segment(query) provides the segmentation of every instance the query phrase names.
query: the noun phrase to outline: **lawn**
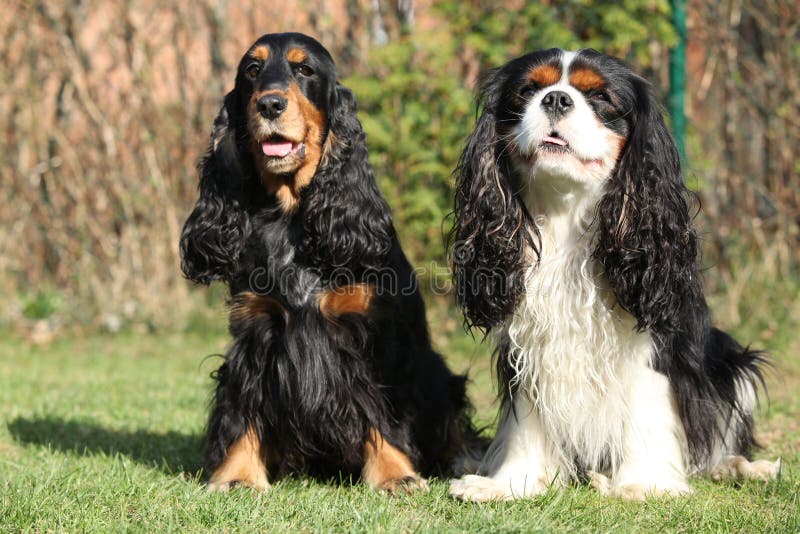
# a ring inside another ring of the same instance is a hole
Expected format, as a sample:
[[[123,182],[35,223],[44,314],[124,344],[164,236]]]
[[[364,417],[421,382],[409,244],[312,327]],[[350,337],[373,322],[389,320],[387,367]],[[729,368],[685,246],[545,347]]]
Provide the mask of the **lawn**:
[[[632,503],[603,498],[585,486],[575,486],[534,499],[488,504],[463,503],[448,498],[446,481],[432,480],[429,491],[408,497],[389,497],[349,483],[321,483],[300,478],[280,481],[265,495],[241,488],[224,495],[206,493],[199,468],[202,432],[211,383],[209,373],[220,363],[217,357],[207,355],[223,351],[227,341],[222,333],[139,335],[131,334],[63,339],[46,346],[32,346],[8,334],[0,345],[0,527],[15,531],[286,531],[467,531],[472,532],[537,531],[677,531],[800,532],[800,430],[798,423],[800,412],[800,362],[786,357],[798,353],[788,348],[778,356],[778,371],[769,375],[770,405],[759,417],[759,436],[765,447],[758,457],[784,457],[781,480],[768,483],[718,484],[705,480],[694,480],[695,494],[689,498]],[[481,422],[491,422],[495,409],[487,350],[459,332],[451,318],[433,322],[432,331],[453,331],[435,340],[457,370],[470,369],[472,394]]]

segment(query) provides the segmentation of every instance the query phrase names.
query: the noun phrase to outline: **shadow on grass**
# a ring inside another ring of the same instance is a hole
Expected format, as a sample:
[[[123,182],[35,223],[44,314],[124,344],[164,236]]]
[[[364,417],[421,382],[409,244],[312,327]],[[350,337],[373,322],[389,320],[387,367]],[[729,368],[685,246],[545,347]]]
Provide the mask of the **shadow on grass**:
[[[159,433],[143,430],[126,431],[104,428],[93,423],[55,418],[18,418],[8,423],[8,429],[13,438],[21,443],[48,446],[63,452],[84,455],[103,454],[112,455],[119,454],[124,455],[141,464],[158,469],[170,475],[183,474],[193,478],[200,474],[201,466],[202,437],[174,431]]]

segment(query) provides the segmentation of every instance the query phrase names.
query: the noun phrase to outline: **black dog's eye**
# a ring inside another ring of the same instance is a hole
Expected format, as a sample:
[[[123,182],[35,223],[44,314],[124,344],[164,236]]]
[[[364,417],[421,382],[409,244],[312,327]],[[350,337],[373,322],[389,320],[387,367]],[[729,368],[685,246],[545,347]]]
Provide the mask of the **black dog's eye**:
[[[246,72],[247,76],[251,79],[255,79],[258,75],[260,72],[261,68],[260,64],[256,63],[253,63],[247,67]]]
[[[315,72],[313,68],[306,64],[298,64],[294,66],[295,72],[303,76],[307,77],[312,76]]]

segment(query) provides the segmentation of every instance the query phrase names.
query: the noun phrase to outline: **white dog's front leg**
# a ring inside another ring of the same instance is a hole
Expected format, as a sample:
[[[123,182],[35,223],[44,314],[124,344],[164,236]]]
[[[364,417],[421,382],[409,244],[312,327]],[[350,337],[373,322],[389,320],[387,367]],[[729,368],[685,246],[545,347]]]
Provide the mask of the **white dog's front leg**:
[[[631,500],[644,500],[649,497],[667,495],[677,496],[692,493],[686,477],[685,436],[670,383],[666,376],[643,366],[632,387],[630,399],[630,420],[623,433],[624,442],[622,463],[610,479],[598,473],[589,473],[593,486],[605,494]]]
[[[496,435],[481,464],[480,473],[487,476],[468,475],[450,482],[450,494],[461,499],[475,501],[506,500],[537,495],[545,492],[549,484],[559,477],[558,464],[552,460],[538,413],[528,400],[521,394],[514,399],[515,413],[507,404],[503,409],[503,415]]]

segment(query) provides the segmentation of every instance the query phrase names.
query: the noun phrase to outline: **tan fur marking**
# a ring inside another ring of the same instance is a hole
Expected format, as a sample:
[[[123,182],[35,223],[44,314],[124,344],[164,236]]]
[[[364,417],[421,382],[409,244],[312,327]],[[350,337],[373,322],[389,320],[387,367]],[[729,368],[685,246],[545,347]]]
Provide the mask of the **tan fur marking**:
[[[275,193],[285,212],[293,212],[298,208],[301,190],[310,184],[321,160],[323,152],[323,140],[326,122],[326,113],[312,104],[294,82],[286,91],[274,90],[254,93],[249,103],[248,114],[257,121],[256,102],[264,95],[277,93],[285,96],[288,102],[286,110],[282,113],[278,122],[280,135],[295,143],[305,142],[305,158],[292,176],[281,174],[275,175],[263,170],[263,153],[257,140],[253,140],[252,150],[257,161],[263,183],[268,191]]]
[[[603,76],[591,69],[587,68],[580,68],[570,73],[569,77],[569,81],[571,85],[580,91],[584,92],[603,88],[607,84]]]
[[[374,287],[367,284],[355,284],[327,290],[320,294],[319,301],[319,307],[322,314],[327,320],[334,320],[335,318],[345,314],[352,313],[364,315],[368,313],[371,303],[374,297]]]
[[[270,54],[270,49],[265,45],[259,45],[251,51],[250,55],[254,58],[259,60],[264,61],[268,59]]]
[[[288,321],[288,311],[276,300],[267,296],[262,296],[252,292],[243,292],[234,296],[230,311],[231,321],[236,321],[249,320],[260,316],[267,315],[275,317],[280,316]]]
[[[215,470],[210,479],[209,486],[209,491],[224,491],[230,488],[231,483],[236,482],[244,486],[266,491],[270,486],[260,441],[254,428],[250,426],[246,433],[228,448],[226,457],[222,464]]]
[[[425,488],[427,484],[414,469],[411,461],[408,456],[387,442],[377,429],[371,429],[364,445],[364,466],[362,472],[362,478],[366,484],[374,488],[391,493],[403,491],[409,493],[415,490]]]
[[[614,159],[615,162],[618,162],[622,152],[627,143],[627,139],[626,138],[615,133],[609,133],[609,144],[615,144]]]
[[[543,64],[532,68],[528,75],[529,80],[541,87],[546,87],[558,83],[561,78],[561,71],[556,66],[549,64]]]
[[[306,146],[306,155],[304,164],[295,172],[293,184],[287,184],[282,188],[278,190],[277,195],[281,202],[285,211],[290,212],[296,210],[299,204],[301,190],[310,184],[316,172],[322,156],[322,147],[325,124],[325,113],[312,104],[302,92],[296,84],[292,84],[288,91],[288,98],[290,102],[295,101],[299,111],[299,117],[302,117],[306,130],[305,140]]]
[[[298,48],[294,48],[289,50],[286,56],[289,62],[296,63],[301,63],[307,59],[308,57],[307,53],[303,50]]]

